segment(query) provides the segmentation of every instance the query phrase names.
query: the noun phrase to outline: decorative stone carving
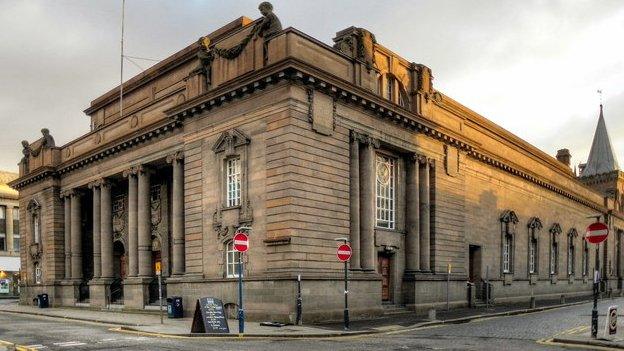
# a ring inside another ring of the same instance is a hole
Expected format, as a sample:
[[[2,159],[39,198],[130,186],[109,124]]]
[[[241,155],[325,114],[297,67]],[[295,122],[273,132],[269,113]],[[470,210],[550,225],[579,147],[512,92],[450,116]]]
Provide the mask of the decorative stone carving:
[[[507,210],[501,215],[500,220],[504,226],[504,231],[506,234],[513,235],[516,233],[516,226],[519,221],[518,217],[517,216],[514,211],[508,210]]]
[[[307,91],[309,104],[308,119],[312,124],[312,128],[317,132],[324,135],[332,135],[335,125],[336,99],[313,89],[308,89]]]
[[[457,148],[445,144],[445,159],[446,173],[450,176],[456,176],[459,172],[459,156]]]
[[[364,62],[368,71],[370,71],[375,66],[374,47],[377,42],[374,35],[366,29],[354,27],[351,27],[337,33],[337,37],[334,40],[334,48],[352,57]]]
[[[537,217],[532,217],[529,221],[527,226],[528,226],[529,229],[533,229],[536,231],[538,231],[542,229],[543,227],[541,220]]]
[[[54,139],[50,134],[48,128],[42,128],[41,132],[43,136],[39,139],[31,144],[30,145],[30,154],[35,157],[40,153],[42,149],[55,147],[55,143]]]
[[[251,140],[243,133],[237,129],[234,129],[223,132],[211,149],[216,153],[225,152],[226,156],[231,155],[237,147],[249,144]]]
[[[156,231],[161,222],[163,217],[162,214],[162,206],[161,202],[162,198],[161,193],[162,189],[162,184],[155,184],[151,185],[150,194],[151,218],[152,232]]]
[[[555,237],[560,234],[562,233],[562,229],[559,223],[554,223],[549,230],[550,233]]]
[[[117,194],[113,199],[112,206],[113,228],[113,235],[115,240],[120,240],[123,236],[126,230],[126,216],[127,218],[126,210],[126,206],[127,198],[126,194]]]

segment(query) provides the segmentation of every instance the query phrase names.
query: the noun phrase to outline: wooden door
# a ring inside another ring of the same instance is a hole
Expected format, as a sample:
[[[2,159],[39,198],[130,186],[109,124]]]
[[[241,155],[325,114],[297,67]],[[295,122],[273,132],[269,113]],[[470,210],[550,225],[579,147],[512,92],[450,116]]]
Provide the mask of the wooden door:
[[[378,270],[382,277],[382,301],[390,301],[390,258],[381,254],[378,258]]]

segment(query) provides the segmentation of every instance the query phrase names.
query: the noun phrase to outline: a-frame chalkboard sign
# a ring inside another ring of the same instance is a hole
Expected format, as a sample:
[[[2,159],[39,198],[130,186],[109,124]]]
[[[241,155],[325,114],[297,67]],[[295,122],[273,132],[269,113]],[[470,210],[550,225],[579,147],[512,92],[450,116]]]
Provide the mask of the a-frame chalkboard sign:
[[[191,333],[229,333],[229,329],[222,301],[214,298],[205,297],[197,300],[193,321],[191,329]]]

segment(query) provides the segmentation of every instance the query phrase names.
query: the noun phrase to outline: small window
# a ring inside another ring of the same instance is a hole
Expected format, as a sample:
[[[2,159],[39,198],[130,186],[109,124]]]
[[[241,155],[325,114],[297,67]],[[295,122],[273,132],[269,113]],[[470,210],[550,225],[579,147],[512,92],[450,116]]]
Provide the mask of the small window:
[[[234,250],[233,241],[229,241],[226,245],[226,277],[230,278],[234,278],[239,277],[239,264],[240,252]]]
[[[0,233],[0,251],[5,251],[7,250],[6,245],[6,234],[4,233]]]
[[[554,240],[551,244],[550,265],[550,274],[552,275],[556,275],[558,271],[558,245]]]
[[[0,234],[6,234],[7,225],[6,222],[6,217],[7,213],[6,212],[7,208],[4,206],[0,206]]]
[[[226,175],[226,202],[228,207],[240,206],[241,192],[241,175],[240,158],[231,158],[227,160],[226,169],[227,174]]]
[[[510,235],[505,235],[504,237],[503,250],[503,273],[510,273],[511,271],[511,263],[512,241],[512,236]]]
[[[394,79],[390,76],[386,76],[385,98],[391,101],[393,101],[394,93],[394,83],[395,85]]]
[[[377,227],[389,229],[395,229],[396,201],[395,202],[396,163],[395,159],[379,154],[376,159],[376,223]]]
[[[42,271],[38,262],[35,265],[35,283],[37,284],[41,284],[42,282]]]
[[[14,234],[13,239],[13,249],[15,252],[19,252],[20,250],[20,235],[18,234]]]
[[[533,238],[532,238],[529,243],[529,273],[531,274],[535,274],[536,272],[537,247],[537,240]]]
[[[568,248],[568,261],[567,259],[568,267],[568,275],[574,275],[574,263],[575,249],[574,244],[572,240],[571,239]]]
[[[19,208],[15,207],[12,209],[13,223],[13,234],[15,235],[19,235]]]

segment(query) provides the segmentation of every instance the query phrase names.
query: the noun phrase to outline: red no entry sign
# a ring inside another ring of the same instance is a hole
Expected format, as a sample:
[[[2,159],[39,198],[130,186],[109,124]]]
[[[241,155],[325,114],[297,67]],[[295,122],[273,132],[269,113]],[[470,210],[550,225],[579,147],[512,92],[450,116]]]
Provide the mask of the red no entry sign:
[[[239,232],[238,232],[234,235],[233,242],[235,251],[241,252],[245,252],[248,250],[249,246],[249,241],[248,237],[245,233]]]
[[[594,244],[598,244],[605,240],[608,236],[609,230],[606,224],[597,222],[588,226],[585,238],[588,242]]]
[[[338,247],[337,252],[337,256],[340,261],[344,262],[348,261],[351,257],[352,253],[351,247],[347,244],[343,244]]]

